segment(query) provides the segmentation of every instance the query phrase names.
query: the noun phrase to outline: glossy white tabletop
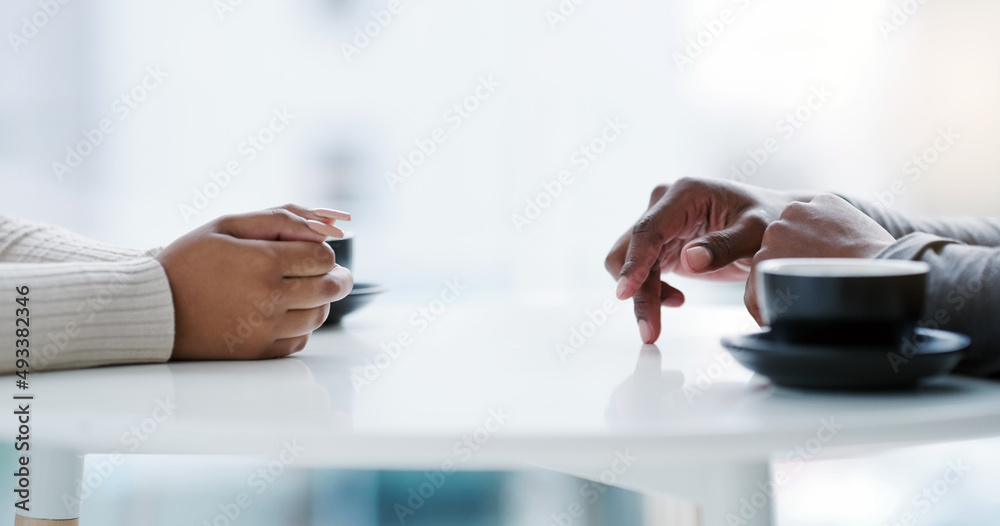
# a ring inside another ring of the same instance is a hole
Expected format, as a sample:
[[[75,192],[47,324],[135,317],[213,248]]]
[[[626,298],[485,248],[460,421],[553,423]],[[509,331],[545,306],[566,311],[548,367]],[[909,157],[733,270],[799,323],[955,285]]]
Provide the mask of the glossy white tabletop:
[[[639,453],[646,468],[681,462],[758,459],[800,446],[820,435],[826,453],[855,448],[1000,435],[1000,383],[959,377],[939,379],[914,392],[862,394],[815,393],[775,389],[733,361],[718,343],[723,334],[745,331],[752,322],[742,308],[687,307],[665,312],[664,333],[657,347],[640,345],[630,305],[622,304],[603,325],[590,332],[587,313],[601,310],[602,298],[573,302],[508,304],[470,301],[453,305],[427,325],[410,322],[419,305],[373,304],[338,328],[317,331],[306,350],[290,358],[257,362],[180,363],[113,367],[39,374],[33,377],[35,439],[87,453],[276,454],[291,440],[303,449],[302,458],[312,465],[377,468],[432,468],[449,459],[465,468],[513,468],[522,463],[590,468],[606,465],[613,451],[628,447]],[[383,346],[406,332],[410,342],[391,358]],[[573,329],[590,335],[577,350],[569,342]]]

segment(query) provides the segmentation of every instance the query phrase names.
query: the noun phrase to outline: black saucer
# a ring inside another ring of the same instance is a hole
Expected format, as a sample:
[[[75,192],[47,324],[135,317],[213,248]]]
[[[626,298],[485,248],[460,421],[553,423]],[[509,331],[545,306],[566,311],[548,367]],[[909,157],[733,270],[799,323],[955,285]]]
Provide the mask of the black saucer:
[[[794,344],[775,341],[766,330],[760,333],[729,336],[722,339],[722,343],[743,366],[769,378],[775,385],[806,389],[847,390],[880,390],[913,388],[923,379],[947,374],[957,365],[970,341],[966,336],[950,332],[919,328],[913,337],[914,347],[852,346],[821,344]]]
[[[323,325],[325,327],[339,324],[342,318],[348,314],[361,308],[373,300],[375,296],[388,290],[386,287],[376,284],[360,282],[362,283],[355,283],[353,289],[346,297],[339,301],[331,303],[330,312],[326,320]]]

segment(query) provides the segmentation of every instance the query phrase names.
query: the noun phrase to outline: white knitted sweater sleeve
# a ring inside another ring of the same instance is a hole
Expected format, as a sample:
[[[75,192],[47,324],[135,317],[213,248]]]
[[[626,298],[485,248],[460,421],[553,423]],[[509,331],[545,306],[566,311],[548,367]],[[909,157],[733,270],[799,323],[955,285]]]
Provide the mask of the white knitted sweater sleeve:
[[[170,357],[174,339],[174,312],[170,286],[163,268],[153,257],[158,250],[142,251],[105,245],[59,228],[0,215],[0,350],[0,375],[16,371],[16,359],[25,357],[24,348],[28,349],[27,358],[31,371],[85,367],[112,364],[166,361]]]

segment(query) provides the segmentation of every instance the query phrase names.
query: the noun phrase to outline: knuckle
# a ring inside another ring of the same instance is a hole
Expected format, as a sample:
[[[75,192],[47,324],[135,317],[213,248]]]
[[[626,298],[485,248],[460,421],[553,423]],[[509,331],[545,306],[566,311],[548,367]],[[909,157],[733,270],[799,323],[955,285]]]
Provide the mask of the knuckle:
[[[308,342],[309,336],[307,333],[306,335],[285,339],[274,343],[270,348],[265,350],[258,358],[263,359],[283,357],[296,353],[302,350]]]
[[[656,225],[655,215],[651,214],[645,214],[634,226],[632,232],[633,236],[654,235],[658,235]]]
[[[771,223],[774,218],[769,216],[768,212],[763,210],[755,209],[745,213],[743,221],[756,232],[764,232]]]
[[[635,272],[635,268],[638,266],[636,262],[630,259],[625,262],[621,269],[619,274],[622,276],[627,276]]]
[[[322,267],[327,268],[327,271],[331,270],[335,267],[336,261],[336,255],[332,248],[326,243],[317,243],[315,248],[313,250],[313,260]]]
[[[634,307],[634,311],[637,317],[644,319],[648,308],[655,305],[658,309],[660,304],[659,298],[653,298],[653,295],[644,291],[635,295],[633,299]]]
[[[290,210],[283,208],[276,208],[274,209],[270,209],[270,212],[273,218],[279,221],[301,220],[304,221],[304,219],[291,212]]]
[[[775,237],[780,235],[780,231],[783,226],[782,221],[781,220],[770,223],[765,229],[762,236],[762,246],[768,245]]]
[[[674,186],[676,188],[679,190],[683,190],[702,183],[697,179],[685,176],[680,178],[675,181]]]
[[[322,326],[326,320],[328,316],[330,309],[330,305],[327,303],[317,309],[316,317],[311,325],[310,330],[315,330]]]
[[[719,184],[714,181],[690,177],[682,177],[675,182],[673,186],[676,192],[681,193],[691,193],[689,192],[704,193],[707,191],[711,193],[719,188]]]
[[[349,269],[341,267],[343,268],[344,284],[342,290],[344,295],[350,292],[353,288],[354,284],[354,280],[352,272]]]
[[[332,273],[328,273],[321,281],[321,288],[320,293],[323,298],[327,298],[331,300],[340,296],[342,290],[342,286],[340,280],[338,280],[336,275]]]
[[[310,335],[306,334],[296,339],[295,343],[293,344],[291,353],[295,353],[300,351],[304,349],[309,341]]]
[[[709,237],[712,246],[711,249],[719,251],[719,255],[729,259],[733,258],[736,255],[737,247],[736,241],[731,232],[725,231],[712,233]]]
[[[796,201],[788,204],[784,207],[780,216],[780,219],[793,219],[801,216],[807,210],[808,204],[806,203]]]
[[[768,247],[780,243],[783,238],[787,238],[788,234],[793,228],[791,224],[793,220],[783,219],[771,223],[764,231],[761,242],[761,250],[757,252],[759,256]]]
[[[213,222],[219,229],[227,230],[231,228],[237,220],[238,216],[231,214],[226,214],[228,215],[223,215],[215,219]]]

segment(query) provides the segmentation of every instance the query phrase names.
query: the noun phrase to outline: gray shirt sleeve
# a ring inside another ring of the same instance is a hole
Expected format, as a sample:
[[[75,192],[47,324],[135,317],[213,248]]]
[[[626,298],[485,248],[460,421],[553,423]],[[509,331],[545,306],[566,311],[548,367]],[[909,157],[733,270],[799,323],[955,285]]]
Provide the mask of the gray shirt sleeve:
[[[954,240],[969,245],[992,247],[1000,247],[1000,219],[967,217],[944,218],[911,214],[893,210],[870,202],[844,197],[849,202],[881,225],[894,236],[897,240],[913,233],[926,233]]]
[[[972,338],[972,345],[955,372],[979,376],[1000,377],[1000,220],[989,218],[965,218],[943,219],[904,214],[869,203],[849,199],[850,202],[888,230],[898,240],[876,257],[890,259],[922,260],[931,266],[928,286],[927,303],[921,325],[966,334]]]

